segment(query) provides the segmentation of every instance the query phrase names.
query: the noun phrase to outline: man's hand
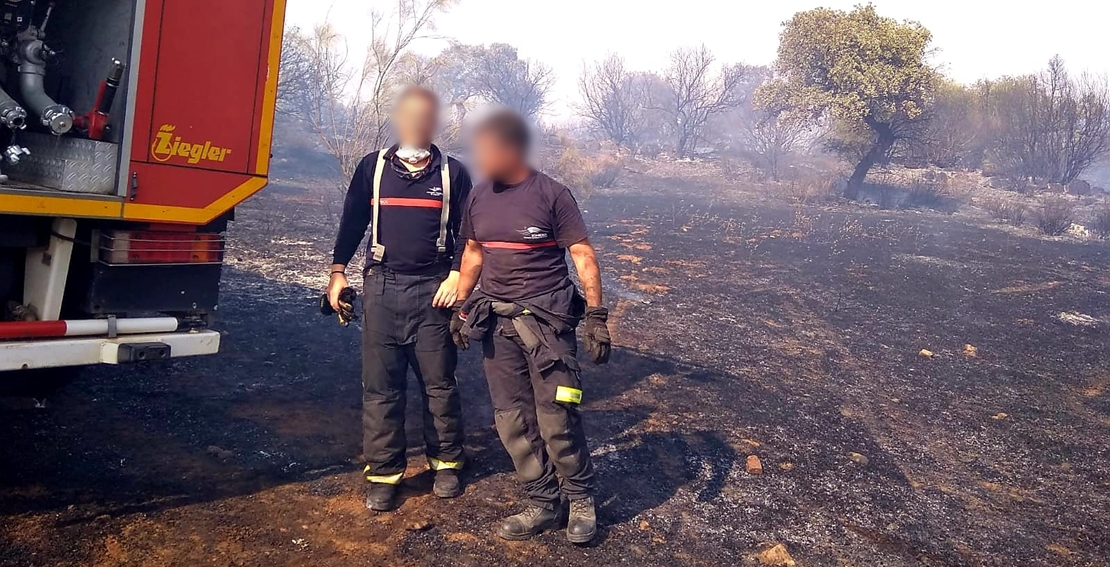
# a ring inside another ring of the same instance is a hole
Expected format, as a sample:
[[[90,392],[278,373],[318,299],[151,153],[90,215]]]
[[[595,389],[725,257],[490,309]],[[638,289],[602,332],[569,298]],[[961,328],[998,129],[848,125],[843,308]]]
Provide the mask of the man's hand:
[[[465,330],[466,324],[466,317],[461,310],[461,305],[454,305],[453,312],[450,323],[450,333],[453,341],[458,348],[465,351],[470,347],[470,339]]]
[[[603,307],[587,307],[585,315],[584,341],[589,358],[596,364],[608,364],[611,352],[611,336],[607,326],[608,310]]]
[[[341,268],[337,270],[333,268],[330,278],[330,282],[327,291],[327,297],[332,307],[336,312],[340,311],[341,307],[339,302],[341,293],[345,288],[350,287],[348,281]]]
[[[458,294],[458,285],[460,277],[460,272],[456,271],[451,271],[447,277],[441,284],[431,303],[434,308],[450,308],[455,305]]]

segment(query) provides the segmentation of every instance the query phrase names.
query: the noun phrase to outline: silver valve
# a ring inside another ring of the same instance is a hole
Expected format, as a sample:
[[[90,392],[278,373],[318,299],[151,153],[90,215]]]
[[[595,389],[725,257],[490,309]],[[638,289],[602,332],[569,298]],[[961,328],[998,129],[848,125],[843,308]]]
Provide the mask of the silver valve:
[[[16,165],[25,157],[31,155],[30,150],[17,144],[13,144],[4,151],[4,158],[9,164]]]

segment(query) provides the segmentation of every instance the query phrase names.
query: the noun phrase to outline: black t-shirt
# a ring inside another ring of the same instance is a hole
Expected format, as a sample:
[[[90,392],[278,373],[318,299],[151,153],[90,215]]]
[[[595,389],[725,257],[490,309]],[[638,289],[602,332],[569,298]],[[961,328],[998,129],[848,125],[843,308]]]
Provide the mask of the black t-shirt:
[[[478,185],[472,190],[463,220],[459,237],[479,242],[483,249],[483,265],[480,284],[483,292],[492,297],[507,301],[523,300],[564,288],[570,284],[565,249],[589,237],[579,208],[570,190],[544,174],[537,172],[520,184],[508,186],[485,182]]]

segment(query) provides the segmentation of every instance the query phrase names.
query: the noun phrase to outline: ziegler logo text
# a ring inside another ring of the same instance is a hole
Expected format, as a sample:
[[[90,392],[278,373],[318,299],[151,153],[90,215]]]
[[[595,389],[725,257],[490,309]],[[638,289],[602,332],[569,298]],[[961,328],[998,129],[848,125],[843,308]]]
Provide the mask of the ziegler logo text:
[[[187,164],[197,164],[202,161],[217,162],[222,162],[232,153],[231,149],[219,147],[208,141],[201,143],[195,143],[183,142],[181,136],[175,136],[176,126],[167,124],[160,127],[151,148],[152,157],[159,162],[166,162],[176,157],[187,158]]]

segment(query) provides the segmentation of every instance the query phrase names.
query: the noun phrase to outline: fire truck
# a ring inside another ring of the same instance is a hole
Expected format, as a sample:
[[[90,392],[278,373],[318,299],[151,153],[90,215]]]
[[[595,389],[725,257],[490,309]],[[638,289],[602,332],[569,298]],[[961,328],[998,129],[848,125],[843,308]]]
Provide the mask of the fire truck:
[[[268,177],[286,0],[0,0],[0,377],[40,369],[128,363],[213,354],[219,350],[220,334],[211,327],[220,305],[218,291],[228,223],[234,219],[235,206],[264,188]]]

